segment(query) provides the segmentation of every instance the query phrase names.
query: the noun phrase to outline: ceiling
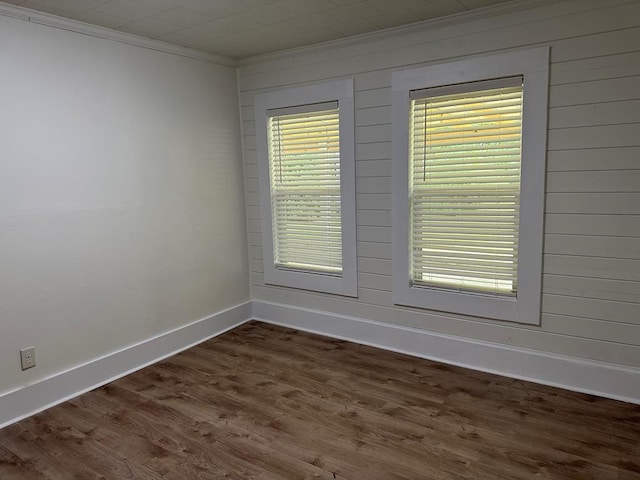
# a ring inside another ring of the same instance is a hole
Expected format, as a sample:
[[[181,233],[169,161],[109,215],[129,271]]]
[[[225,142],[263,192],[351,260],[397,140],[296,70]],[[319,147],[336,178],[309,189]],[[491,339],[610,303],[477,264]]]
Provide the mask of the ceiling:
[[[268,52],[308,45],[411,23],[503,3],[509,0],[3,0],[7,3],[84,22],[233,58],[240,58]]]

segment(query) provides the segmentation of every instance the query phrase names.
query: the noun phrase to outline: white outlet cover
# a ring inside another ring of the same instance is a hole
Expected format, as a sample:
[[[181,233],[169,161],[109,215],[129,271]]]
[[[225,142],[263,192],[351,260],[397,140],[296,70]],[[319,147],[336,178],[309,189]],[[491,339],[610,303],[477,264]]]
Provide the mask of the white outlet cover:
[[[20,350],[21,361],[22,371],[30,368],[35,367],[36,363],[35,352],[35,347],[28,347]]]

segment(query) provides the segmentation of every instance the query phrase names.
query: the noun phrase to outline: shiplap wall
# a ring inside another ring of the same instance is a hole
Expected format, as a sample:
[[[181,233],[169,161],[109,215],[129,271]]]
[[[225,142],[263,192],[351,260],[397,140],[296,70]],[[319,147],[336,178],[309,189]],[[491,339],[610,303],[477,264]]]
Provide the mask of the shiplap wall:
[[[573,0],[513,3],[484,15],[468,15],[387,34],[243,61],[240,68],[240,80],[252,288],[253,298],[465,337],[626,365],[640,366],[640,0]],[[551,45],[551,67],[542,320],[539,327],[395,306],[391,297],[391,154],[390,95],[391,71],[533,45]],[[356,173],[359,292],[357,299],[264,285],[253,99],[255,93],[339,78],[355,78],[356,111]]]

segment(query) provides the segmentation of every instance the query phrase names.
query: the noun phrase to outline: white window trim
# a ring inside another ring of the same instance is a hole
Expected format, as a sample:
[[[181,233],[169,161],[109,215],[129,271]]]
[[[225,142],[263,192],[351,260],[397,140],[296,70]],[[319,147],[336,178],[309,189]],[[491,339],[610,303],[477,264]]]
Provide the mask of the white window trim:
[[[540,325],[545,187],[549,61],[549,47],[542,47],[428,66],[394,73],[392,79],[392,153],[393,157],[392,196],[393,227],[392,232],[393,267],[393,301],[397,304],[528,324]],[[520,221],[519,230],[518,289],[517,297],[504,297],[452,291],[411,285],[409,278],[409,196],[408,175],[409,92],[413,90],[513,76],[524,76],[523,124],[522,141]]]
[[[355,196],[355,144],[353,79],[341,80],[271,92],[256,95],[254,103],[257,144],[257,158],[259,169],[260,206],[264,271],[264,283],[328,293],[357,297],[356,213]],[[328,102],[337,100],[339,107],[340,157],[341,161],[340,174],[342,242],[342,275],[338,276],[319,273],[286,270],[275,267],[273,251],[271,197],[269,177],[269,162],[267,130],[267,110]]]

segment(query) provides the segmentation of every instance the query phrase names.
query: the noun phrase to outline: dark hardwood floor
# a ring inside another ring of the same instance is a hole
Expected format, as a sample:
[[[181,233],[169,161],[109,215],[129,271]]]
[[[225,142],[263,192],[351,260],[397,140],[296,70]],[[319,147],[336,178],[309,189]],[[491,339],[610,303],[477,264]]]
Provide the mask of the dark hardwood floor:
[[[457,479],[564,479],[623,480],[640,479],[640,406],[618,402],[486,374],[287,329],[254,322],[0,431],[0,480],[27,479],[325,479],[334,480]]]

